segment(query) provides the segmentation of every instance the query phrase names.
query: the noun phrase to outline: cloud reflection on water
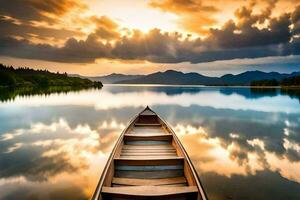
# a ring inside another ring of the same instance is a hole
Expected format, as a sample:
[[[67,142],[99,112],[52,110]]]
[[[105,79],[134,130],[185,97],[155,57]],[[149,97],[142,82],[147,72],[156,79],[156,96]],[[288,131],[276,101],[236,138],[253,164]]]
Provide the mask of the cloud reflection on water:
[[[270,95],[261,93],[252,96],[250,89],[210,88],[116,87],[104,87],[102,91],[92,90],[63,94],[54,94],[46,97],[40,96],[18,97],[13,101],[0,104],[0,199],[18,199],[23,195],[24,199],[89,199],[94,189],[110,151],[119,134],[131,117],[148,104],[172,125],[182,141],[198,171],[210,198],[214,200],[237,199],[279,199],[284,195],[290,199],[299,199],[300,178],[300,108],[298,100],[278,93]],[[260,192],[252,192],[252,187]],[[46,191],[43,195],[40,191]]]
[[[280,173],[283,177],[300,183],[300,171],[298,170],[300,167],[300,160],[293,162],[289,160],[288,151],[292,149],[300,153],[300,149],[298,144],[290,145],[285,145],[285,151],[281,156],[276,155],[276,152],[269,151],[264,148],[265,145],[263,140],[261,139],[246,140],[246,143],[237,142],[235,138],[225,141],[225,138],[217,137],[212,138],[209,134],[203,131],[203,127],[192,127],[189,125],[185,127],[181,125],[175,125],[175,132],[179,133],[180,138],[192,158],[197,164],[197,166],[201,173],[212,172],[229,177],[233,175],[253,175],[257,173],[257,171],[269,170]],[[284,138],[282,142],[290,144],[289,139]],[[199,130],[199,133],[194,131]]]
[[[47,197],[43,198],[38,197],[42,194],[35,193],[36,188],[51,187],[47,194],[51,196],[57,192],[51,190],[57,189],[62,190],[61,185],[69,185],[63,187],[65,191],[72,190],[76,187],[80,188],[78,192],[82,191],[82,198],[78,199],[85,199],[90,196],[100,174],[102,168],[104,167],[105,161],[110,152],[112,147],[124,125],[115,121],[108,122],[104,121],[98,126],[96,130],[91,129],[87,124],[83,125],[79,124],[76,128],[72,129],[64,119],[60,119],[59,121],[48,124],[38,123],[32,124],[29,129],[19,129],[9,133],[3,134],[0,140],[4,144],[1,149],[0,154],[1,154],[0,161],[1,165],[0,172],[0,191],[5,188],[11,188],[7,191],[15,189],[8,186],[18,184],[21,188],[27,188],[30,200],[30,190],[37,195],[37,199],[47,199]],[[5,189],[0,199],[10,199],[9,195]],[[22,141],[22,145],[17,148],[14,147]],[[72,199],[68,195],[62,199]],[[80,177],[75,175],[80,173]]]

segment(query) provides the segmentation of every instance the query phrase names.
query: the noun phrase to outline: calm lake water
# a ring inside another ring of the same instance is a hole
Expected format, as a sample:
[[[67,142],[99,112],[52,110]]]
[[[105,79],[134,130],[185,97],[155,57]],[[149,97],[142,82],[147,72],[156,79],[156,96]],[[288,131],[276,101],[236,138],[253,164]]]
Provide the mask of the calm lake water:
[[[197,170],[210,200],[225,200],[229,199],[244,200],[263,200],[267,199],[278,200],[288,199],[293,200],[300,199],[300,91],[258,90],[251,90],[246,88],[193,87],[105,86],[100,90],[93,89],[66,93],[44,95],[18,96],[11,98],[1,98],[0,107],[0,200],[7,200],[25,199],[30,200],[88,200],[92,194],[111,150],[118,136],[132,117],[148,105],[170,123],[188,152]]]

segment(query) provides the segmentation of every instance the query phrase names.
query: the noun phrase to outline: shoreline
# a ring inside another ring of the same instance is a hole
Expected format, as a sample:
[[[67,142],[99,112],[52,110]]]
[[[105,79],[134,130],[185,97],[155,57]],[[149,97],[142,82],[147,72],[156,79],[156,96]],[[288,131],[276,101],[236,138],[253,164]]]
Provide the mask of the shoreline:
[[[243,86],[235,85],[237,86],[229,85],[231,86],[219,85],[181,85],[173,84],[175,85],[161,84],[110,84],[112,83],[108,84],[103,83],[103,87],[106,86],[112,86],[131,87],[188,87],[207,88],[214,88],[218,87],[227,88],[244,88],[263,89],[300,89],[300,86]]]

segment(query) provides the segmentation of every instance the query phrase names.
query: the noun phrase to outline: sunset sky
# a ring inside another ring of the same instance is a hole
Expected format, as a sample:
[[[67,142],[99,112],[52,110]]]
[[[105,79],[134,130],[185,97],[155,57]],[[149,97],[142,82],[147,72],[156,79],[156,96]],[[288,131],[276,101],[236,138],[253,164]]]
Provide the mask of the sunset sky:
[[[221,75],[227,73],[237,73],[249,70],[275,71],[284,72],[300,71],[300,0],[265,0],[261,1],[235,0],[42,0],[0,0],[0,62],[7,65],[31,67],[91,76],[113,73],[142,74],[173,69],[185,72],[194,71],[208,75]]]

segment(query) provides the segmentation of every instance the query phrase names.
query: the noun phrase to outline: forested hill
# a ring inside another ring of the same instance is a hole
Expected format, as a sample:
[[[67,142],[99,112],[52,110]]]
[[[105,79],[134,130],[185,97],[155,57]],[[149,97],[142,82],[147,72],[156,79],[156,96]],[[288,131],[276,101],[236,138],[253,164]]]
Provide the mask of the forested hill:
[[[17,87],[45,87],[60,86],[81,87],[85,88],[90,87],[102,87],[102,84],[103,83],[77,77],[70,77],[65,73],[52,73],[46,70],[36,70],[28,68],[17,68],[4,66],[3,64],[0,64],[0,86]]]
[[[300,76],[292,76],[294,77],[285,78],[280,81],[274,80],[276,79],[269,80],[265,80],[253,81],[251,84],[251,86],[255,87],[258,86],[273,86],[290,87],[300,87]]]

